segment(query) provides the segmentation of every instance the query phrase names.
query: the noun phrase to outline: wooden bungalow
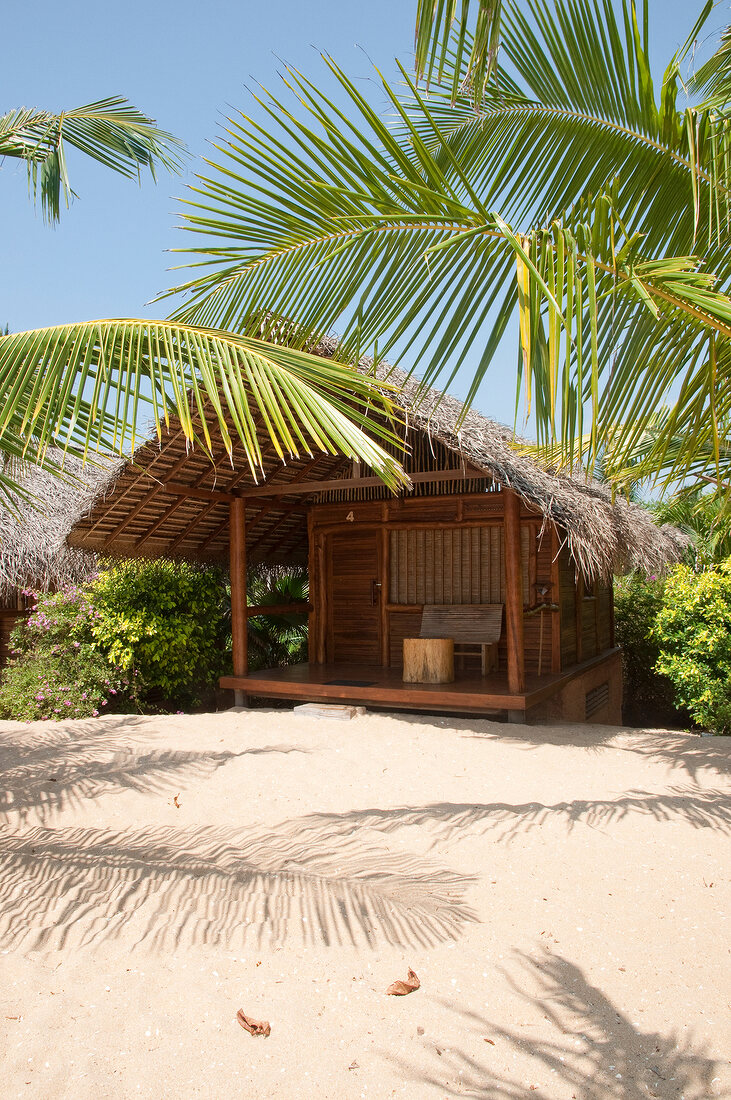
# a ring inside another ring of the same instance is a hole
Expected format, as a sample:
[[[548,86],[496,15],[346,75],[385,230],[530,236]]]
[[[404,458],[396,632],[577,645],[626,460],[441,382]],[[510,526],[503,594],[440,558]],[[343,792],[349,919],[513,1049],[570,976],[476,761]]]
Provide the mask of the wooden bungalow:
[[[242,704],[247,696],[305,701],[351,702],[382,707],[506,714],[516,720],[546,717],[609,722],[621,721],[621,665],[613,633],[612,572],[635,568],[659,572],[683,550],[675,531],[656,527],[646,511],[620,500],[613,505],[606,490],[593,481],[548,473],[512,448],[512,432],[473,411],[455,433],[462,405],[452,398],[417,398],[415,386],[406,381],[402,400],[407,410],[405,463],[412,489],[394,498],[371,473],[344,457],[317,453],[282,464],[270,450],[258,485],[243,462],[232,467],[223,449],[211,459],[201,450],[188,450],[182,431],[174,423],[161,443],[145,443],[73,530],[68,542],[78,549],[125,556],[178,556],[199,561],[231,562],[234,674],[221,682]],[[255,563],[309,562],[309,664],[249,673],[246,648],[246,618],[262,610],[246,606],[246,568]],[[403,640],[436,633],[460,641],[452,683],[403,682]]]
[[[66,537],[74,523],[85,511],[120,465],[118,461],[103,469],[89,464],[83,466],[78,460],[51,452],[50,457],[62,462],[67,475],[63,480],[48,471],[30,464],[7,470],[24,492],[0,503],[0,667],[7,661],[9,636],[18,619],[26,613],[28,604],[25,590],[54,591],[70,583],[81,583],[92,574],[96,566],[96,555],[66,545]]]

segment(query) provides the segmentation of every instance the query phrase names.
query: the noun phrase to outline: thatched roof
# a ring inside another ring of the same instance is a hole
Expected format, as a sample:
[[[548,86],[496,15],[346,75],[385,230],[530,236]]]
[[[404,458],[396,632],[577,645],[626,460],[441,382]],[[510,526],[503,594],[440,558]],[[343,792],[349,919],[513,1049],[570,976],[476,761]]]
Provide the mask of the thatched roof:
[[[463,411],[459,400],[433,391],[417,395],[418,383],[392,367],[382,366],[377,373],[402,387],[407,424],[406,441],[411,450],[405,464],[408,471],[455,469],[465,462],[485,474],[469,481],[414,486],[414,493],[478,492],[508,487],[517,492],[534,512],[557,526],[577,565],[587,578],[608,579],[612,573],[638,569],[654,574],[680,558],[687,542],[674,528],[659,528],[645,509],[622,500],[612,503],[608,490],[594,480],[548,472],[513,447],[513,432],[478,412],[469,412],[458,432],[455,428]],[[197,489],[242,490],[253,485],[253,478],[241,454],[234,449],[233,468],[222,447],[212,460],[201,449],[189,450],[179,424],[174,421],[162,441],[146,442],[112,479],[85,516],[76,523],[68,541],[76,547],[123,556],[179,556],[199,560],[225,560],[228,552],[228,506],[224,503],[172,496],[164,492],[163,483],[171,479]],[[314,491],[310,496],[261,497],[247,500],[247,552],[251,561],[281,562],[305,560],[307,549],[306,506],[318,497]],[[283,465],[271,449],[264,448],[264,475],[267,481],[324,480],[350,477],[351,461],[338,455],[304,455]],[[384,488],[343,491],[339,499],[371,499],[389,496]],[[323,341],[316,351],[324,357],[332,355],[335,341]],[[363,360],[358,369],[370,370],[370,361]]]
[[[512,430],[473,410],[468,412],[457,430],[463,411],[462,401],[434,390],[419,393],[419,382],[396,368],[385,366],[377,369],[377,375],[398,385],[411,424],[489,474],[498,484],[511,488],[545,518],[559,528],[577,565],[587,579],[609,579],[612,575],[638,570],[648,574],[661,573],[670,564],[680,560],[688,546],[688,538],[675,527],[657,525],[646,508],[612,496],[607,486],[582,474],[555,473],[546,469],[520,450],[527,442],[516,438]]]
[[[94,554],[67,546],[65,540],[75,521],[86,511],[102,489],[124,464],[119,462],[105,463],[103,467],[87,465],[67,456],[63,464],[66,476],[62,479],[37,466],[29,465],[8,472],[34,500],[32,508],[21,496],[14,498],[12,510],[6,503],[0,503],[0,599],[7,600],[19,589],[29,588],[46,591],[86,579],[94,570],[96,559]],[[50,455],[60,461],[63,456]]]

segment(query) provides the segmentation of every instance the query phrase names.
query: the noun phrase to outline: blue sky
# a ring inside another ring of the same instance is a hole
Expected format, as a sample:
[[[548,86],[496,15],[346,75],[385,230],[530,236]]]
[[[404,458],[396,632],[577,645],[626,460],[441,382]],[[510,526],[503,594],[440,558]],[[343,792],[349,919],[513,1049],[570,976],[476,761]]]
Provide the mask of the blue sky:
[[[72,1],[61,4],[38,0],[32,7],[10,4],[3,15],[3,111],[23,105],[59,110],[120,93],[187,143],[192,155],[183,177],[161,176],[155,186],[149,178],[139,187],[79,158],[71,162],[72,180],[79,195],[57,229],[47,228],[28,200],[24,168],[6,161],[0,171],[1,243],[3,262],[0,266],[0,324],[8,323],[13,331],[99,317],[164,315],[165,307],[144,305],[174,280],[167,270],[174,260],[165,250],[182,244],[182,234],[174,230],[176,201],[194,177],[197,162],[230,109],[248,107],[247,87],[257,81],[274,88],[282,59],[316,78],[320,64],[316,50],[328,51],[353,76],[367,82],[375,63],[387,74],[394,73],[393,57],[410,61],[416,0],[276,0],[211,0],[205,5],[187,0],[129,0],[124,6]],[[683,40],[702,5],[699,0],[651,0],[657,66],[662,66]],[[478,407],[499,419],[512,423],[515,382],[515,353],[511,348],[479,394]],[[722,0],[714,21],[718,27],[728,21],[729,2]]]

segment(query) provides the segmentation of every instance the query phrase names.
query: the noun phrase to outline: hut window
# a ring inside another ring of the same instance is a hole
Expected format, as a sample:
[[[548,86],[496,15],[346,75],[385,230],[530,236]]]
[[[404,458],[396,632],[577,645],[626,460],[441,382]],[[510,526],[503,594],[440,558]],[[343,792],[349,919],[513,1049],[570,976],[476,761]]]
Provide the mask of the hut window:
[[[390,531],[390,603],[404,605],[505,603],[503,528],[499,525],[466,528],[402,529]],[[522,565],[524,600],[529,599],[529,552],[532,530],[524,526],[521,532]]]

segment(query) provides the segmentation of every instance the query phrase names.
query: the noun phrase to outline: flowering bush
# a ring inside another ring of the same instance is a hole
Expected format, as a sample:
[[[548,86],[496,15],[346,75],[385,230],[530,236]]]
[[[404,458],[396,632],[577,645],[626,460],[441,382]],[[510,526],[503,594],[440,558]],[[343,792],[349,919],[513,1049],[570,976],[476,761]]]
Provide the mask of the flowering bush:
[[[224,611],[226,587],[220,571],[171,562],[141,561],[113,563],[85,586],[72,586],[54,595],[31,595],[37,602],[27,621],[19,624],[10,636],[13,656],[0,682],[0,717],[21,720],[55,719],[92,717],[107,711],[133,711],[162,705],[169,709],[198,701],[204,690],[213,686],[229,662]]]
[[[136,710],[139,691],[138,677],[112,662],[96,643],[92,629],[95,613],[86,589],[71,587],[57,594],[38,596],[35,608],[27,621],[17,625],[11,636],[13,658],[4,673],[0,689],[0,717],[24,721],[92,717],[109,710]]]

